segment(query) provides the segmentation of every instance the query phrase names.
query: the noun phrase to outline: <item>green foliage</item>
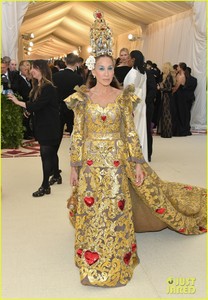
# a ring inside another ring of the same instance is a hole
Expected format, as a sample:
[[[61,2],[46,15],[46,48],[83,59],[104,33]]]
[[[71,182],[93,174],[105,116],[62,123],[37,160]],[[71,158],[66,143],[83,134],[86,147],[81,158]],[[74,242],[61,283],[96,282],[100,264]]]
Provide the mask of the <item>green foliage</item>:
[[[2,149],[9,148],[18,148],[21,144],[23,137],[23,135],[24,127],[22,123],[23,119],[23,113],[22,108],[16,105],[11,101],[7,99],[6,95],[1,94],[1,145]],[[15,97],[19,98],[16,94]]]

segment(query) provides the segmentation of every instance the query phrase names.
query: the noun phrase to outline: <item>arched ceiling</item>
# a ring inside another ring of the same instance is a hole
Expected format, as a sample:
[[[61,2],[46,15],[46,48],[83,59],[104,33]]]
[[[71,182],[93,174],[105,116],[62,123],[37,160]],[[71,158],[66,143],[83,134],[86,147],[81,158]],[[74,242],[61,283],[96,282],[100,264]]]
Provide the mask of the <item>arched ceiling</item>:
[[[26,13],[20,31],[20,35],[33,32],[35,34],[33,50],[30,56],[31,59],[43,58],[47,59],[62,56],[67,53],[71,52],[79,47],[89,46],[89,29],[94,20],[93,12],[98,9],[103,11],[107,22],[113,31],[114,38],[121,34],[135,29],[136,26],[144,26],[171,16],[191,9],[191,2],[164,2],[134,1],[130,2],[108,1],[83,1],[85,2],[78,1],[56,2],[58,1],[42,2],[36,2],[34,1],[29,3],[27,12]]]

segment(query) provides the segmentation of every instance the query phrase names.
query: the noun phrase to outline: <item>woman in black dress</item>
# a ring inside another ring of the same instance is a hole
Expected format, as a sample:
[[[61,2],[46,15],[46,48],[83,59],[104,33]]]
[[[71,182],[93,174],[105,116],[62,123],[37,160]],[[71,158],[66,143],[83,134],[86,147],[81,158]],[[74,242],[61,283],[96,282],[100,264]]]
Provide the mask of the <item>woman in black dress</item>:
[[[175,73],[171,64],[171,63],[167,62],[166,64],[165,62],[162,68],[163,76],[162,81],[159,85],[159,88],[161,92],[161,100],[160,117],[157,132],[164,138],[171,138],[173,134],[172,129],[172,89],[175,84],[176,79],[175,78]]]
[[[176,78],[176,84],[173,88],[173,136],[186,136],[191,135],[190,129],[188,123],[189,125],[189,112],[187,104],[186,93],[186,88],[185,90],[186,82],[188,77],[188,73],[186,64],[182,62],[183,63],[179,63],[177,70],[178,72]]]
[[[60,136],[59,121],[59,104],[56,89],[51,80],[51,71],[46,60],[34,60],[32,66],[31,73],[33,78],[32,81],[32,89],[30,93],[30,100],[26,102],[19,101],[14,95],[10,94],[8,95],[8,99],[12,100],[16,104],[26,109],[25,114],[33,114],[34,120],[34,132],[36,139],[40,145],[40,153],[42,162],[43,174],[43,180],[41,186],[37,191],[33,193],[33,197],[39,197],[52,192],[49,184],[49,180],[52,170],[54,171],[54,175],[57,179],[57,183],[62,183],[58,167],[58,157],[57,153]]]
[[[130,56],[129,54],[129,50],[126,48],[122,48],[119,53],[119,63],[115,68],[114,72],[115,76],[121,85],[123,85],[123,82],[125,77],[130,70],[132,68],[129,65]]]

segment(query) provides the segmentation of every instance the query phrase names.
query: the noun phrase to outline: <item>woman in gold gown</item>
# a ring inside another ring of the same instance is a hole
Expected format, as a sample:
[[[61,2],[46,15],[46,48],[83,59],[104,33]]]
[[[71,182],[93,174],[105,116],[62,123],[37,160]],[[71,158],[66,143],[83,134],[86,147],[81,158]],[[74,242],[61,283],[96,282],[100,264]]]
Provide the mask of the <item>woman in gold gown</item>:
[[[126,285],[133,275],[133,270],[139,261],[137,256],[135,234],[134,232],[157,231],[167,227],[182,234],[200,234],[206,231],[206,190],[204,189],[183,184],[166,182],[162,181],[144,160],[141,150],[138,136],[135,130],[132,112],[139,100],[134,93],[134,86],[129,86],[123,91],[115,88],[112,56],[102,55],[96,58],[95,66],[92,71],[96,84],[88,89],[84,86],[77,88],[77,92],[70,96],[65,100],[68,107],[74,111],[75,119],[71,150],[71,184],[76,186],[77,207],[75,212],[71,210],[70,215],[74,222],[75,228],[75,262],[80,269],[81,283],[87,285],[111,287]]]

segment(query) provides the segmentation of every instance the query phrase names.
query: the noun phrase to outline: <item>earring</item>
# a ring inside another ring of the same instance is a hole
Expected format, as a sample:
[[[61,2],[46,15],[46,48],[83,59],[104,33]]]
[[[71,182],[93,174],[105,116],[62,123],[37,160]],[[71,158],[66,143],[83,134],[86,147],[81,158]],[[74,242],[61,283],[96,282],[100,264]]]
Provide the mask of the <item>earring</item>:
[[[96,78],[94,74],[93,76],[94,80]]]

